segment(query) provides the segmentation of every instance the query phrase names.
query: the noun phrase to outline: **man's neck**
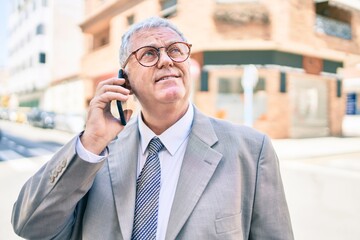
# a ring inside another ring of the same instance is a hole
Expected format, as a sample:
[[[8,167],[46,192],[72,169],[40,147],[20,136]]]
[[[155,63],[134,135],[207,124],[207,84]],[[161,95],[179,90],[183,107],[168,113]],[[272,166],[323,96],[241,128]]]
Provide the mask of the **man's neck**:
[[[143,109],[141,113],[141,117],[144,122],[155,134],[159,135],[165,131],[175,123],[182,117],[183,117],[188,109],[189,105],[189,103],[188,103],[182,107],[172,107],[166,110],[162,109],[156,113],[152,112],[147,112],[147,111]]]

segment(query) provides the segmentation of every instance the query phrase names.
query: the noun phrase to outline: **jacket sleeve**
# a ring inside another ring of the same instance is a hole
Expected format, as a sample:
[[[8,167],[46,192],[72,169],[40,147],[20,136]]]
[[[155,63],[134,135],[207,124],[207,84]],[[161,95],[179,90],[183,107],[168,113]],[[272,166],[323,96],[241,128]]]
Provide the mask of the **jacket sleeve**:
[[[17,200],[14,205],[12,215],[12,223],[15,233],[24,238],[29,239],[70,239],[73,227],[76,221],[78,207],[85,198],[86,194],[91,187],[95,178],[97,172],[102,166],[104,161],[97,163],[90,163],[82,160],[75,154],[75,149],[77,137],[75,137],[58,152],[54,156],[51,160],[44,165],[38,172],[27,181],[21,190]]]
[[[288,209],[280,173],[279,162],[276,154],[273,148],[269,138],[265,136],[263,142],[258,160],[256,180],[256,185],[250,233],[249,239],[288,240],[294,239],[289,212]]]

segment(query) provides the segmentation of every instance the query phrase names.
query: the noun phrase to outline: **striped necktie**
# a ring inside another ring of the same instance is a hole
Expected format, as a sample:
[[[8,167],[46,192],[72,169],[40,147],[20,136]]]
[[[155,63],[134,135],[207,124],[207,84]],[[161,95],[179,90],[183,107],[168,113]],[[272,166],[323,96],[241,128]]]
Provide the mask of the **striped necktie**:
[[[149,153],[143,168],[137,180],[137,188],[135,208],[134,225],[133,224],[132,240],[138,240],[142,239],[147,240],[156,239],[158,212],[159,194],[160,190],[161,174],[160,163],[158,153],[163,147],[163,145],[158,137],[154,137],[150,142],[148,146],[148,151]]]

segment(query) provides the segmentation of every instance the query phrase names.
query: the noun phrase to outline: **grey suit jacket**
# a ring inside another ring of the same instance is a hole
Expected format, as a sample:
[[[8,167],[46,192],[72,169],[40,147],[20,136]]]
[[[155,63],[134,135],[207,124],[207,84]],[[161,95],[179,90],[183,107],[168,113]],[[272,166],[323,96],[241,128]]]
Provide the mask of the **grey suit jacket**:
[[[213,239],[275,239],[292,240],[293,236],[290,219],[279,170],[278,160],[268,137],[249,128],[210,118],[195,110],[194,120],[182,166],[166,234],[166,239],[206,240]],[[111,239],[131,239],[136,189],[136,172],[139,135],[136,118],[135,117],[109,146],[109,155],[106,160],[96,164],[83,161],[75,153],[76,138],[65,146],[25,184],[13,209],[12,221],[15,232],[19,235],[29,239],[82,239],[86,240]]]

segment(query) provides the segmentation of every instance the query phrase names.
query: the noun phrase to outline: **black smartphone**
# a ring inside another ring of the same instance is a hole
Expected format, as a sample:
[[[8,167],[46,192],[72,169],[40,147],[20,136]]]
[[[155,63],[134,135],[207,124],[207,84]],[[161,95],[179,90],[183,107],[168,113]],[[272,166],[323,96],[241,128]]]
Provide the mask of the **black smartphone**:
[[[120,121],[123,126],[127,125],[126,124],[126,120],[125,115],[123,110],[121,101],[117,100],[116,101],[116,102],[120,118]],[[118,78],[124,78],[124,73],[122,69],[120,69],[118,73]]]

